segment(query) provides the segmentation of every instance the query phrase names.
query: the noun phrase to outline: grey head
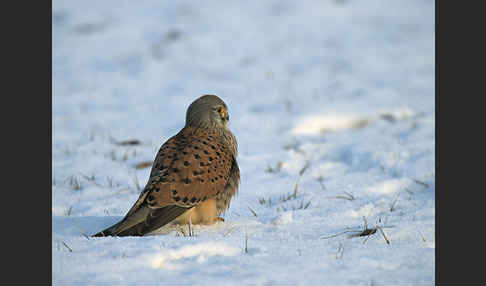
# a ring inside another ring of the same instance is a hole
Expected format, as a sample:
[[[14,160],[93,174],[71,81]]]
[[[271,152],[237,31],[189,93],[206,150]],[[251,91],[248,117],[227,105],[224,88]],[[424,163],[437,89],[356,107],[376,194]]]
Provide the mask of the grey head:
[[[225,128],[229,120],[229,116],[227,106],[223,100],[217,96],[213,95],[203,95],[191,103],[187,110],[186,115],[186,126],[208,128]]]

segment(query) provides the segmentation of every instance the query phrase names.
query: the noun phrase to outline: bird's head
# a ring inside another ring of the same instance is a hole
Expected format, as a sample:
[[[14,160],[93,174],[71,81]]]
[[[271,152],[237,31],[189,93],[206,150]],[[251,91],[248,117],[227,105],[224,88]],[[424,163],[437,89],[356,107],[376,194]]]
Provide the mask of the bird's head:
[[[186,126],[197,127],[210,127],[225,128],[229,120],[229,116],[227,107],[224,101],[217,96],[213,95],[205,95],[200,97],[191,103],[187,110],[186,117]]]

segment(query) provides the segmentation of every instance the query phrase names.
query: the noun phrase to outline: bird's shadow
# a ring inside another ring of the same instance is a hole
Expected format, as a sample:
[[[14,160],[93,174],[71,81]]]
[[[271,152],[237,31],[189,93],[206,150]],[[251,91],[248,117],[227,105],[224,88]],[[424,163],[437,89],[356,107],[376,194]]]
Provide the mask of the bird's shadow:
[[[86,216],[82,217],[68,216],[52,216],[52,234],[74,236],[83,235],[90,236],[120,221],[124,217],[120,216]]]

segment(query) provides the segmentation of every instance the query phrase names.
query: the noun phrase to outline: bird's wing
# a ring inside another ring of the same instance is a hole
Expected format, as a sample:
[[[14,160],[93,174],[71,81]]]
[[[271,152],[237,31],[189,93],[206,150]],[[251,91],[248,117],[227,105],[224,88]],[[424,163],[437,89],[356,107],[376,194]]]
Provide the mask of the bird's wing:
[[[230,146],[222,139],[222,135],[217,132],[205,129],[191,128],[186,127],[173,138],[161,147],[154,163],[149,182],[147,186],[148,193],[145,200],[151,208],[159,208],[171,205],[175,205],[187,208],[192,207],[223,192],[230,177],[231,168],[233,163],[233,157]]]
[[[204,201],[215,197],[226,190],[226,186],[230,178],[234,158],[231,149],[218,133],[210,130],[189,128],[185,128],[161,146],[153,164],[149,181],[138,199],[121,222],[120,222],[94,236],[113,235],[142,235],[158,228],[170,222],[189,209]]]

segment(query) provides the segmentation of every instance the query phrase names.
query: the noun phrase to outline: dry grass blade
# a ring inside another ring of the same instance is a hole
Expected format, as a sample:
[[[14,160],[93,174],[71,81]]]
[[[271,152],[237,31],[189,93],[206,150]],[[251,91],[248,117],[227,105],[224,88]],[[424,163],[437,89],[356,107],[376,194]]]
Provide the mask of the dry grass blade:
[[[423,235],[420,231],[418,231],[419,235],[420,235],[423,242],[427,242],[426,241]]]
[[[92,183],[97,186],[102,187],[106,187],[96,182],[96,178],[94,174],[93,174],[90,176],[87,175],[83,173],[79,172],[80,175],[86,180]]]
[[[68,184],[73,187],[74,190],[80,190],[81,188],[81,184],[77,177],[75,175],[71,175],[68,179]]]
[[[386,236],[383,230],[380,226],[377,226],[377,229],[379,229],[381,233],[387,244],[390,244],[390,242]]]
[[[426,188],[429,188],[429,185],[426,183],[416,179],[413,179],[414,182],[423,186]]]
[[[115,145],[124,146],[133,146],[142,144],[142,142],[136,139],[132,139],[128,140],[125,140],[117,142],[114,142]]]
[[[377,229],[375,228],[373,228],[369,229],[367,228],[363,230],[363,231],[356,235],[357,236],[361,237],[364,236],[369,236],[376,233]]]
[[[398,198],[400,195],[400,194],[399,192],[393,201],[390,208],[390,212],[393,212],[395,210],[395,206],[398,200]]]
[[[74,251],[63,241],[61,241],[64,246],[70,251],[68,252],[70,252]]]
[[[280,172],[283,166],[283,162],[279,161],[276,166],[275,168],[269,165],[267,167],[266,172],[269,173],[275,173]]]
[[[414,193],[409,189],[407,188],[403,189],[410,195],[410,199],[411,197]]]
[[[311,164],[307,161],[303,167],[299,172],[299,176],[302,176],[306,170],[307,170],[310,165]]]
[[[79,173],[80,175],[88,181],[95,181],[95,175],[93,174],[90,176],[88,176],[80,172]]]
[[[147,168],[152,166],[152,162],[150,161],[144,161],[139,163],[134,167],[137,169],[142,169]]]
[[[106,179],[108,188],[109,187],[115,187],[116,184],[114,182],[114,178],[110,176],[107,176]]]
[[[390,122],[395,122],[397,119],[398,118],[394,115],[390,113],[384,113],[380,115],[380,118]]]
[[[329,196],[327,196],[327,198],[334,199],[343,199],[347,200],[352,201],[356,199],[356,197],[350,193],[345,191],[342,191],[346,194],[345,195]]]
[[[310,206],[311,202],[312,201],[308,201],[308,204],[307,202],[303,208],[304,209],[306,209]]]
[[[336,259],[339,259],[343,257],[344,252],[344,248],[342,243],[340,243],[338,248],[337,251],[336,255]]]
[[[319,176],[317,179],[317,180],[320,184],[321,188],[324,190],[326,190],[326,188],[323,182],[324,181],[324,177],[323,176]]]
[[[390,244],[390,242],[386,236],[382,228],[383,227],[377,226],[373,228],[368,228],[367,221],[365,217],[363,217],[364,222],[364,226],[362,230],[349,230],[333,235],[325,237],[320,237],[320,239],[326,239],[335,237],[349,232],[353,232],[354,233],[349,235],[349,238],[358,237],[367,237],[363,240],[363,244],[365,244],[369,238],[379,230],[387,244]],[[394,227],[392,226],[387,226],[390,227]]]
[[[370,236],[367,236],[363,241],[363,245],[366,243]],[[375,231],[376,233],[376,230]]]
[[[136,188],[138,191],[141,190],[141,187],[139,183],[138,178],[136,174],[134,174],[133,180]]]
[[[298,184],[299,182],[297,181],[295,185],[293,195],[292,193],[292,197],[294,200],[297,196],[298,188],[299,185]]]
[[[176,232],[176,236],[180,236],[181,233],[184,237],[186,237],[186,233],[184,229],[180,224],[177,230],[179,232]]]
[[[366,242],[369,237],[370,236],[376,233],[377,229],[378,228],[368,228],[367,221],[365,217],[363,217],[364,225],[364,227],[362,231],[356,234],[351,235],[350,237],[361,237],[366,236],[367,238],[363,241],[363,245]]]
[[[234,226],[230,228],[227,232],[223,234],[224,237],[228,236],[236,227],[237,226]]]
[[[355,200],[355,196],[348,192],[344,191],[343,191],[347,196],[348,194],[349,200]]]
[[[189,220],[188,229],[188,236],[191,237],[195,236],[194,231],[192,225],[192,221],[190,216]]]
[[[248,208],[255,217],[258,217],[257,213],[248,206]]]
[[[352,232],[354,231],[349,230],[347,231],[346,231],[339,233],[333,235],[320,237],[320,239],[327,239],[335,237],[342,235],[346,233]]]
[[[267,204],[269,208],[270,207],[272,206],[272,201],[270,196],[268,199],[266,199],[262,197],[263,198],[259,198],[258,200],[261,205],[263,205]]]
[[[246,226],[245,229],[245,247],[244,249],[245,253],[248,253],[248,236]]]

